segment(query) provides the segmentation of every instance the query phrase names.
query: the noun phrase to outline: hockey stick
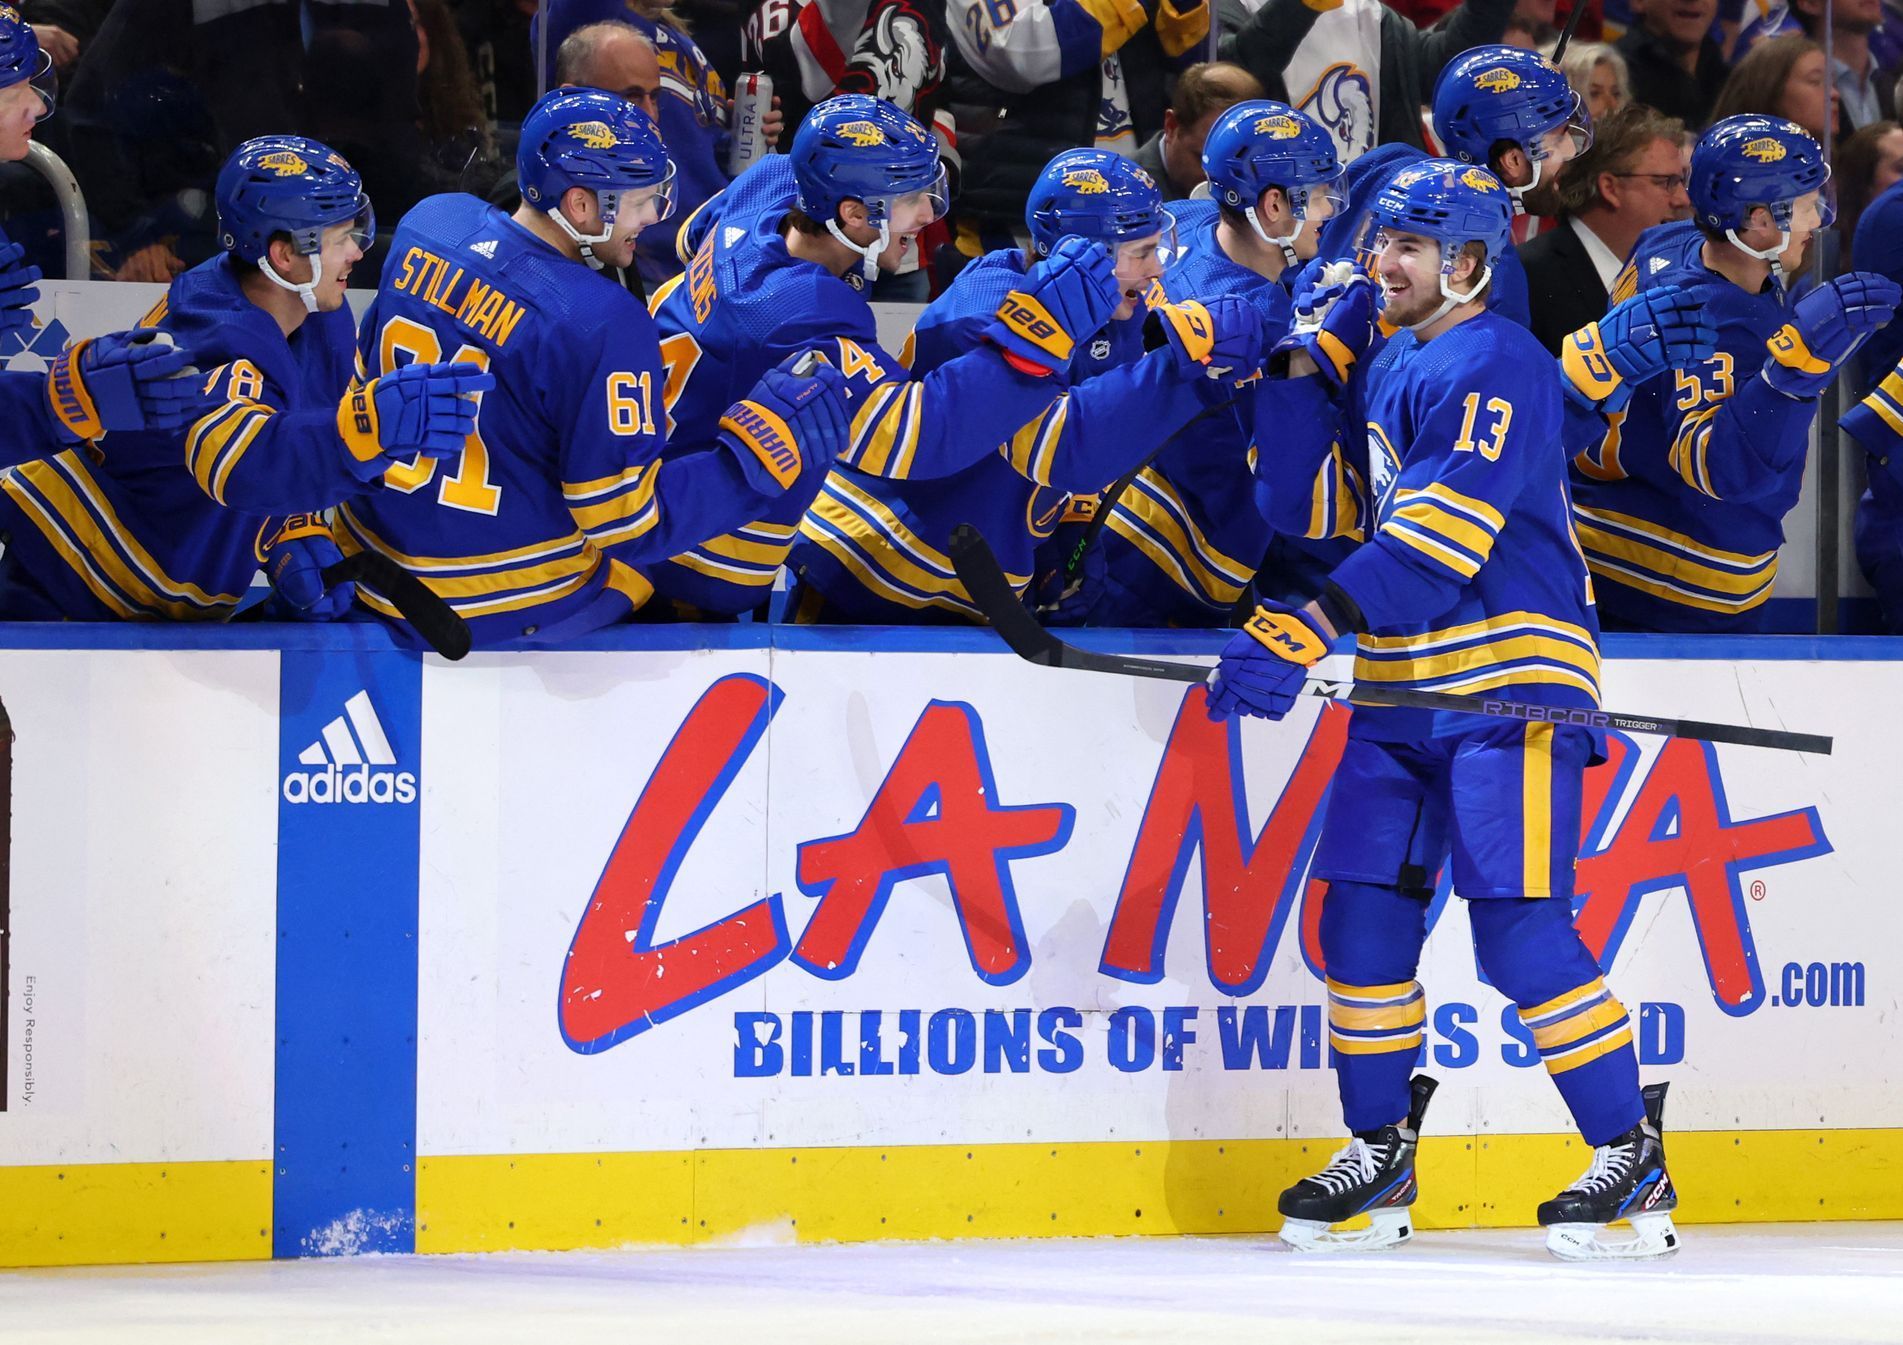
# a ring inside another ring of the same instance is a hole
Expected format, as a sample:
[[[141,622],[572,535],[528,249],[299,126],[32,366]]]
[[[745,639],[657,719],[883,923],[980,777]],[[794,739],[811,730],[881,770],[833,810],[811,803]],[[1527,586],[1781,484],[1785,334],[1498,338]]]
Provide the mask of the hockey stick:
[[[1553,65],[1558,66],[1576,32],[1587,5],[1587,0],[1574,0],[1573,6],[1563,27],[1551,59]]]
[[[466,622],[448,604],[413,575],[382,554],[362,550],[324,569],[322,576],[326,589],[345,583],[362,582],[379,591],[430,646],[448,660],[460,660],[471,650],[472,638]]]
[[[1311,677],[1304,685],[1301,694],[1359,705],[1408,708],[1529,721],[1546,722],[1829,755],[1832,749],[1831,737],[1598,710],[1553,709],[1498,699],[1389,688]],[[1206,684],[1212,669],[1205,666],[1088,651],[1063,642],[1044,628],[1022,604],[984,537],[970,524],[955,528],[948,551],[957,575],[973,603],[1012,650],[1025,660],[1046,666]]]

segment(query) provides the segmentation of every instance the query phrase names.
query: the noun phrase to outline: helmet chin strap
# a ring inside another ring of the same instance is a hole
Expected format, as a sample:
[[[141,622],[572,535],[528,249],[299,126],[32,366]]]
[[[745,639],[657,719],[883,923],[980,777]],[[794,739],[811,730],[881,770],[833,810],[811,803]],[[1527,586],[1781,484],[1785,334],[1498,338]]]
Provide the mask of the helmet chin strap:
[[[1412,332],[1416,332],[1442,319],[1461,303],[1477,299],[1486,289],[1493,275],[1493,267],[1489,265],[1483,267],[1478,283],[1469,292],[1462,294],[1452,289],[1451,284],[1454,262],[1443,263],[1439,278],[1439,289],[1444,299],[1431,315],[1417,322],[1404,325],[1403,329]]]
[[[595,235],[584,235],[570,222],[560,208],[558,201],[558,206],[546,212],[557,225],[579,248],[583,259],[590,268],[597,271],[605,269],[603,261],[594,255],[593,247],[608,242],[614,232],[614,225],[610,221],[602,233]]]
[[[861,271],[863,278],[869,283],[878,279],[878,259],[890,246],[889,220],[881,219],[879,223],[879,235],[876,242],[862,246],[853,242],[843,230],[835,218],[827,223],[828,231],[837,241],[862,258]]]
[[[309,254],[312,272],[310,281],[303,283],[294,283],[281,276],[270,264],[268,254],[260,257],[257,263],[258,269],[279,287],[298,295],[308,313],[317,314],[319,307],[315,291],[322,278],[321,253],[314,252]]]
[[[1520,187],[1507,187],[1512,203],[1515,216],[1528,214],[1522,199],[1523,195],[1536,189],[1542,183],[1544,158],[1535,159],[1527,155],[1532,171],[1532,177],[1528,183]]]
[[[1296,268],[1302,265],[1294,247],[1307,223],[1306,219],[1296,218],[1294,231],[1286,237],[1271,236],[1262,225],[1254,206],[1247,206],[1243,213],[1254,231],[1263,242],[1277,247],[1282,251],[1287,268]]]
[[[1783,254],[1790,247],[1791,235],[1788,228],[1780,227],[1779,240],[1775,248],[1762,250],[1752,248],[1743,242],[1734,228],[1726,228],[1725,238],[1741,252],[1756,259],[1768,262],[1773,280],[1782,294],[1787,288],[1787,279],[1781,260]]]

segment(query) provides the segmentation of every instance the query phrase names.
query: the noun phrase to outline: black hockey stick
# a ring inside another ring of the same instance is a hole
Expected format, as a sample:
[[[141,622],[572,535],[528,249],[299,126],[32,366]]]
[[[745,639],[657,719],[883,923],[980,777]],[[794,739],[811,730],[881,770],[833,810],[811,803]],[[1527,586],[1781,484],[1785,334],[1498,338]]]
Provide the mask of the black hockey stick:
[[[1312,677],[1303,685],[1302,694],[1361,705],[1420,709],[1526,721],[1548,722],[1829,755],[1832,749],[1831,737],[1598,710],[1555,709],[1490,698],[1388,688]],[[1013,651],[1028,661],[1046,666],[1195,683],[1207,682],[1210,667],[1090,651],[1065,643],[1047,631],[1022,604],[983,535],[965,523],[953,531],[949,552],[956,574],[974,604]]]
[[[1573,6],[1564,25],[1551,58],[1553,65],[1558,66],[1576,32],[1587,5],[1587,0],[1574,0]]]
[[[462,659],[471,650],[472,638],[466,622],[444,600],[407,571],[379,552],[361,551],[325,568],[321,577],[327,589],[344,583],[361,582],[378,591],[437,653],[452,661]]]

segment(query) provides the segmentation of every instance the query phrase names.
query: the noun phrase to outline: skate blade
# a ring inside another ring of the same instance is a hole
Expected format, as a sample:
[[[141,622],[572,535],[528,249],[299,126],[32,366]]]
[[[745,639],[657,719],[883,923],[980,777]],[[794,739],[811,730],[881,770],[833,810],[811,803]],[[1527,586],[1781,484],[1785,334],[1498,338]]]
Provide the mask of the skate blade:
[[[1624,1239],[1608,1237],[1610,1226],[1587,1224],[1555,1224],[1547,1228],[1547,1250],[1561,1259],[1573,1261],[1652,1259],[1670,1255],[1679,1248],[1679,1240],[1672,1219],[1666,1212],[1634,1215],[1630,1221],[1632,1233]]]
[[[1281,1240],[1296,1251],[1307,1252],[1370,1251],[1388,1249],[1410,1240],[1413,1233],[1409,1209],[1401,1208],[1371,1212],[1369,1225],[1364,1228],[1335,1230],[1333,1226],[1316,1221],[1286,1218],[1278,1234]]]

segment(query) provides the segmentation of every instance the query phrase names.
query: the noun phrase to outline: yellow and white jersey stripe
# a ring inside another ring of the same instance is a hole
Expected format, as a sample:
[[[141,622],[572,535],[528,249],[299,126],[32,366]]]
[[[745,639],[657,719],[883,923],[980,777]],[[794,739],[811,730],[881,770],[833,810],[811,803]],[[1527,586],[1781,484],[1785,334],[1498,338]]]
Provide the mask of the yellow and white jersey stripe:
[[[1664,601],[1715,613],[1740,614],[1760,606],[1771,596],[1778,569],[1777,550],[1754,554],[1730,551],[1711,546],[1650,520],[1574,501],[1574,518],[1577,534],[1591,572],[1603,581],[1634,589]]]
[[[798,526],[756,522],[704,542],[690,550],[672,558],[671,562],[711,578],[764,593],[770,590],[799,532]]]
[[[1104,526],[1136,548],[1181,588],[1206,605],[1226,609],[1233,605],[1254,576],[1254,566],[1222,552],[1205,534],[1178,490],[1153,466],[1140,472],[1122,493]]]
[[[656,494],[656,483],[663,464],[657,461],[633,466],[613,476],[585,482],[562,484],[563,500],[578,525],[598,547],[610,548],[646,534],[661,520]]]
[[[365,549],[383,554],[414,575],[465,618],[496,615],[558,601],[585,589],[601,570],[605,559],[592,539],[579,532],[503,552],[453,557],[434,557],[407,555],[387,543],[348,504],[338,507],[336,532],[342,549],[349,555]],[[364,593],[365,602],[387,616],[399,615]]]
[[[1516,611],[1480,620],[1404,636],[1362,635],[1358,641],[1354,679],[1390,686],[1453,693],[1480,694],[1511,686],[1550,685],[1585,693],[1596,706],[1600,697],[1600,661],[1595,635],[1586,628],[1531,611]]]
[[[1397,488],[1383,509],[1377,531],[1401,543],[1463,581],[1474,578],[1491,554],[1493,545],[1506,520],[1496,507],[1436,481],[1417,489]]]

